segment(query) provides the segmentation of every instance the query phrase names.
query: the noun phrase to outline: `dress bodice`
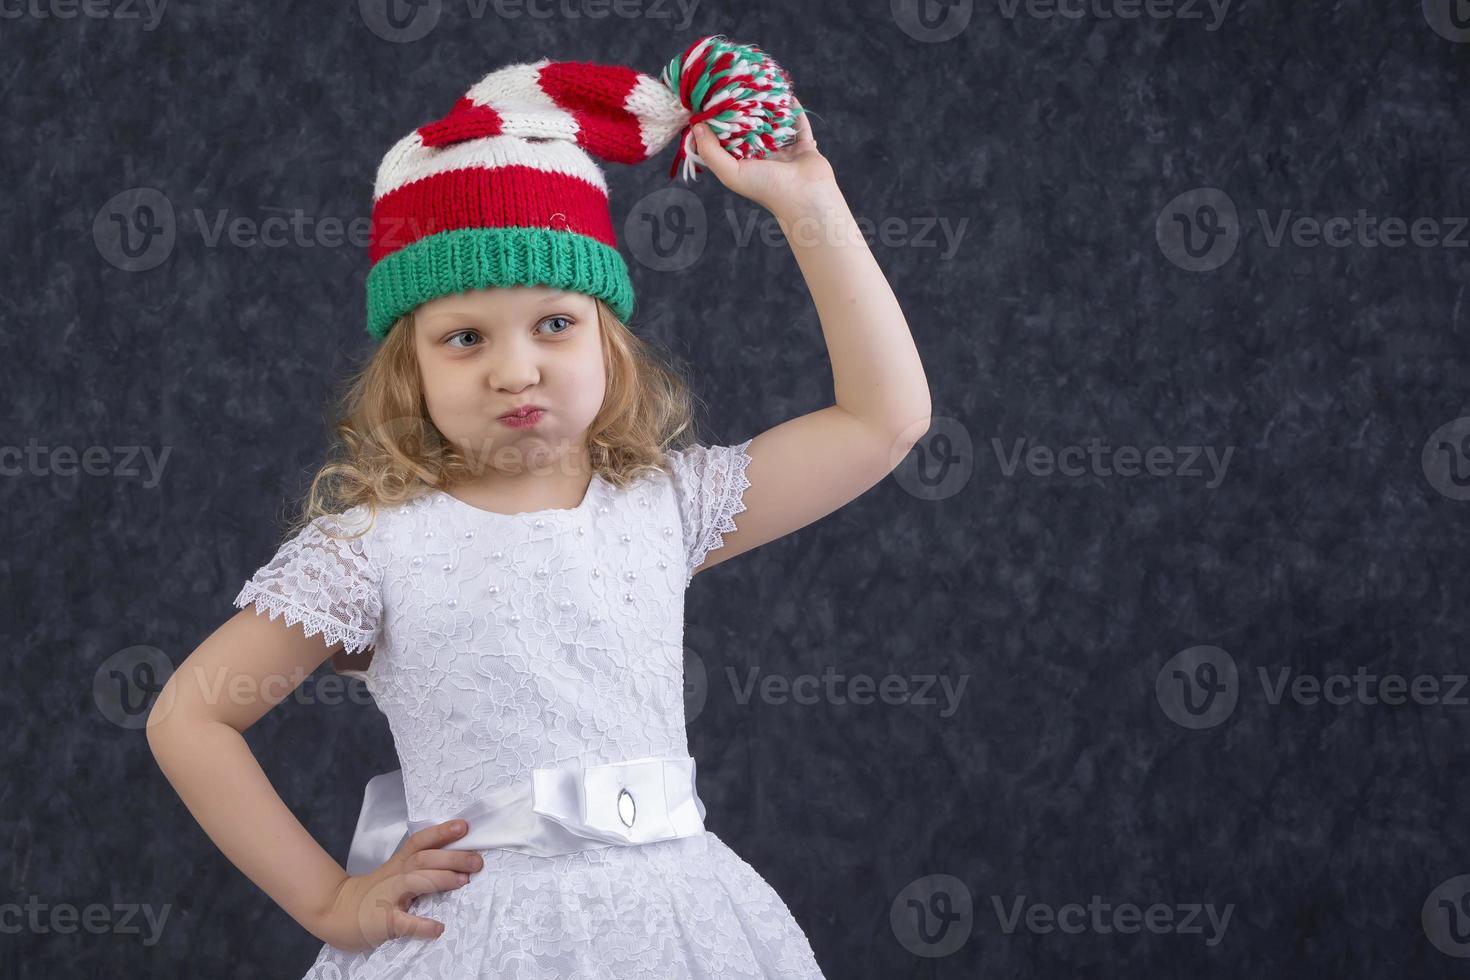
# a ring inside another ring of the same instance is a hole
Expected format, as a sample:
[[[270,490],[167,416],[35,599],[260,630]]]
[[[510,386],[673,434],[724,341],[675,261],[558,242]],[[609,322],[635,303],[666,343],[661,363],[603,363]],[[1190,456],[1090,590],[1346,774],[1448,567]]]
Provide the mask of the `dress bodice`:
[[[533,769],[570,763],[587,766],[644,756],[687,756],[683,691],[683,595],[694,571],[742,511],[749,440],[734,446],[695,446],[667,453],[668,468],[621,489],[596,475],[575,508],[504,514],[479,509],[439,490],[371,514],[364,505],[318,519],[288,541],[248,581],[234,602],[296,623],[353,653],[374,649],[368,669],[345,671],[361,677],[392,728],[411,819],[426,820],[456,811],[480,796],[527,777]]]

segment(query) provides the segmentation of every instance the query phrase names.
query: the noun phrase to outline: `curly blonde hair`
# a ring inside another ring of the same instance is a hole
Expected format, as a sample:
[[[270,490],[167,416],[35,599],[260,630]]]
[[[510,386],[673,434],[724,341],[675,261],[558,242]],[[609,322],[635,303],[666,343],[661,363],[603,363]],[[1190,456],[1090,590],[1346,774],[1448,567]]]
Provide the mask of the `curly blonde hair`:
[[[316,471],[287,537],[293,536],[317,518],[364,504],[375,518],[378,507],[410,501],[478,471],[439,431],[428,414],[415,347],[413,311],[398,319],[366,363],[349,378],[331,426],[335,436],[323,465]],[[650,470],[666,470],[662,453],[677,441],[689,442],[693,434],[694,399],[685,380],[648,344],[637,338],[599,298],[597,306],[607,387],[602,407],[587,430],[588,448],[595,471],[614,486],[625,487]]]

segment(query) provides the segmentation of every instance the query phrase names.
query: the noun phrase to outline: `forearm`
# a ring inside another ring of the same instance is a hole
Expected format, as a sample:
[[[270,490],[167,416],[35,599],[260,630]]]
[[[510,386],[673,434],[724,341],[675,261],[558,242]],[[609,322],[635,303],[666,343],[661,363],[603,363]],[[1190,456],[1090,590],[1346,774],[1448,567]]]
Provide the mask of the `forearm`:
[[[224,855],[304,928],[321,938],[317,926],[333,895],[347,876],[343,868],[315,841],[276,793],[240,732],[222,722],[172,719],[149,730],[149,741],[161,769],[197,821]]]
[[[898,434],[929,418],[930,396],[926,375],[902,310],[835,181],[800,205],[788,206],[775,213],[813,298],[830,358],[837,406],[880,430]]]

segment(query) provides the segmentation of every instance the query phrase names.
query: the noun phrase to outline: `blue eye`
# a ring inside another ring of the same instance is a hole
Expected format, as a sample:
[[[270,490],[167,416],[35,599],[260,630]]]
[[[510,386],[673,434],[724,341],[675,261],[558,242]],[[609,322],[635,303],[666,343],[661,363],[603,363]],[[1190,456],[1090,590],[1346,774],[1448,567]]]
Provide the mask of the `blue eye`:
[[[567,317],[558,315],[550,317],[543,321],[541,325],[555,321],[563,321],[568,325],[560,331],[553,331],[551,335],[559,335],[567,332],[571,329],[572,321]]]
[[[449,337],[450,346],[464,349],[462,345],[458,345],[453,343],[454,338],[460,337],[468,335],[478,337],[478,332],[471,329],[467,329],[456,332]]]

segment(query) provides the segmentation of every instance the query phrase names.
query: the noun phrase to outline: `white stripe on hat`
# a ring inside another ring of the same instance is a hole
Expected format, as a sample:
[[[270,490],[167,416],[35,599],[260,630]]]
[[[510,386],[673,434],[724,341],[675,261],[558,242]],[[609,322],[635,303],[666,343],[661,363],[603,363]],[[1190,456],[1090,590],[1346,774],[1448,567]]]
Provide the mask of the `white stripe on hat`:
[[[540,70],[552,62],[548,57],[536,61],[503,67],[488,74],[472,86],[464,95],[477,105],[498,105],[502,103],[520,103],[530,105],[542,105],[558,108],[541,87],[539,81]]]
[[[684,128],[692,113],[681,104],[677,96],[657,78],[639,72],[636,84],[624,101],[623,107],[639,120],[641,136],[646,158],[654,156]]]
[[[489,73],[464,94],[472,103],[492,108],[501,116],[504,135],[576,141],[580,129],[574,115],[556,104],[540,85],[540,70],[551,63],[551,59],[544,58],[534,62],[507,66]]]
[[[375,182],[374,201],[413,182],[457,169],[478,168],[491,169],[514,165],[581,178],[607,195],[608,189],[604,174],[588,153],[575,143],[557,139],[542,143],[528,143],[517,136],[480,137],[441,147],[424,147],[416,130],[399,141],[384,157]]]

